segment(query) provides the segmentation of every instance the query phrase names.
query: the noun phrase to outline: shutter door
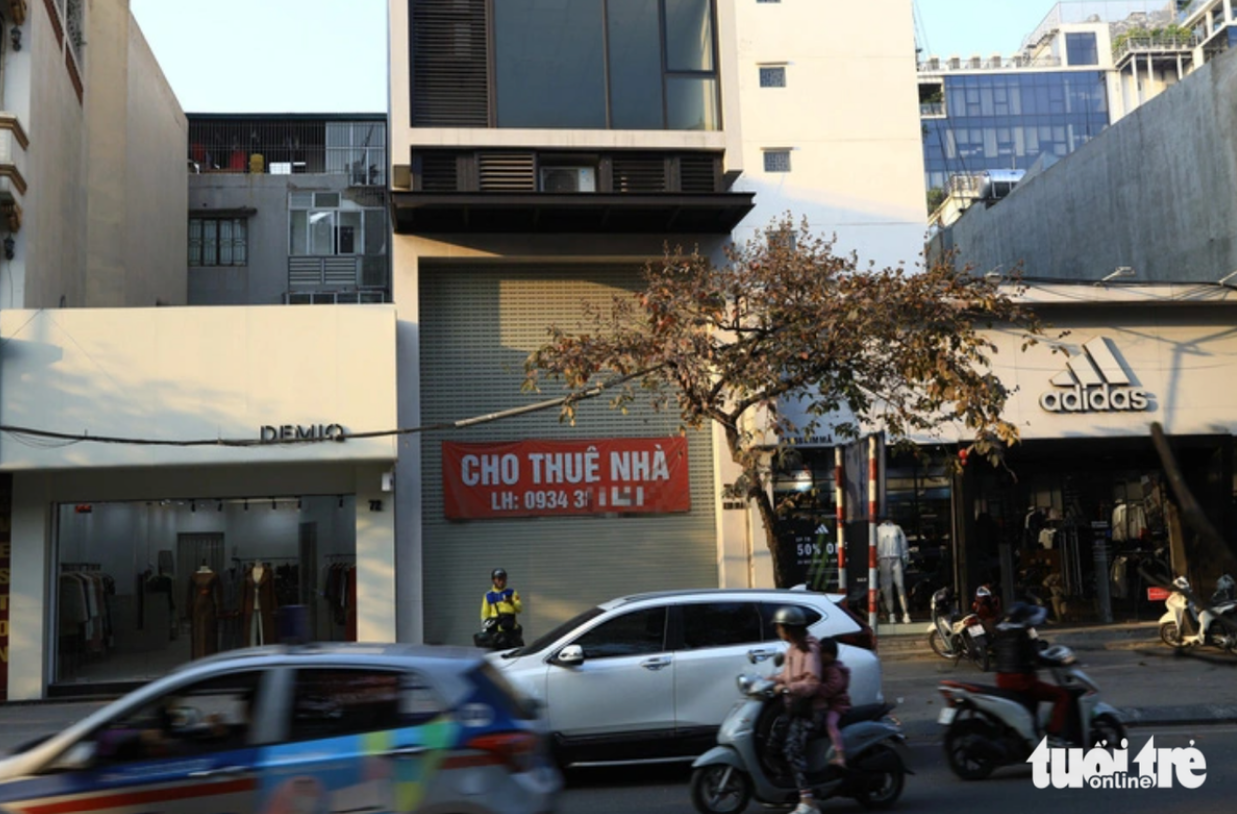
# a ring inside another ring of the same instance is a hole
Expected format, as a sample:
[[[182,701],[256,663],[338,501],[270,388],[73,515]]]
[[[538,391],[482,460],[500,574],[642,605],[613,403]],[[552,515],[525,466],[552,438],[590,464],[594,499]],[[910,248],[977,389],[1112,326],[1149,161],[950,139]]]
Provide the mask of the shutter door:
[[[615,518],[600,516],[449,522],[444,519],[441,473],[441,441],[465,442],[667,436],[677,431],[677,417],[637,405],[626,416],[609,408],[604,397],[581,404],[575,427],[559,423],[553,410],[453,432],[428,434],[423,441],[425,639],[432,643],[468,644],[479,626],[480,603],[493,567],[505,567],[525,602],[524,627],[527,642],[589,606],[625,594],[646,591],[717,586],[711,432],[705,431],[689,435],[692,510],[688,513]],[[422,422],[432,424],[520,406],[562,394],[552,383],[539,394],[520,393],[525,357],[544,341],[549,324],[576,325],[584,299],[605,304],[620,290],[634,290],[639,282],[639,268],[598,266],[436,267],[424,263],[420,277]]]

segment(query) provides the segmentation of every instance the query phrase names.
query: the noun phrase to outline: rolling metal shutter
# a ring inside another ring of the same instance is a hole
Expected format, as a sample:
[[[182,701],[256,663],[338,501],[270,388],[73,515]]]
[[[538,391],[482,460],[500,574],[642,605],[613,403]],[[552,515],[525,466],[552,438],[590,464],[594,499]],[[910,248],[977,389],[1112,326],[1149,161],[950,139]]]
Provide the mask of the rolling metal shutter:
[[[581,404],[575,427],[560,423],[554,410],[453,432],[427,434],[423,441],[423,456],[425,636],[430,643],[468,643],[479,626],[480,603],[493,567],[505,567],[525,603],[525,638],[529,641],[584,608],[617,596],[641,591],[718,586],[711,432],[689,435],[692,510],[686,514],[627,517],[524,518],[507,521],[448,522],[444,519],[441,474],[441,442],[511,441],[529,438],[570,439],[665,436],[676,432],[677,416],[638,406],[625,415],[610,409],[603,398]],[[423,263],[420,276],[422,421],[426,424],[484,414],[550,398],[562,392],[553,383],[540,394],[520,393],[524,360],[530,351],[544,342],[548,325],[575,326],[585,299],[601,304],[622,290],[634,290],[640,280],[638,268],[603,266],[439,266]]]

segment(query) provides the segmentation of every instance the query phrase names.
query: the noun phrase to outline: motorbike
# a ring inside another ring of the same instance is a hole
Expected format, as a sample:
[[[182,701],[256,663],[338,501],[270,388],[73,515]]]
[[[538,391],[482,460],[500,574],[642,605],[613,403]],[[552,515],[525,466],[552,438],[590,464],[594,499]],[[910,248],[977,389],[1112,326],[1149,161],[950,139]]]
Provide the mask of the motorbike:
[[[1201,614],[1182,592],[1172,591],[1165,600],[1166,610],[1160,620],[1160,635],[1163,642],[1171,647],[1202,646],[1213,646],[1228,652],[1237,652],[1237,584],[1230,575],[1225,574],[1217,580],[1216,589],[1210,600],[1211,609]],[[1185,577],[1178,577],[1173,583],[1180,588],[1189,589],[1189,584]],[[1227,619],[1230,623],[1220,622],[1220,617]]]
[[[474,645],[479,648],[494,651],[506,650],[524,646],[522,629],[509,614],[502,614],[496,617],[490,617],[483,622],[482,630],[473,636]]]
[[[1043,738],[1044,726],[1051,714],[1051,704],[1038,711],[1038,703],[1018,693],[989,686],[948,680],[940,682],[939,689],[946,702],[937,721],[945,727],[944,748],[950,769],[963,780],[984,779],[998,767],[1024,763]],[[1055,682],[1069,691],[1071,699],[1069,730],[1076,745],[1093,745],[1103,742],[1116,749],[1126,734],[1118,710],[1099,700],[1099,687],[1079,669],[1073,653],[1064,646],[1044,647],[1040,653],[1040,661],[1050,672]]]
[[[746,673],[736,678],[742,698],[732,708],[719,728],[717,745],[694,762],[691,789],[692,803],[699,814],[740,814],[753,798],[766,806],[795,805],[800,793],[779,750],[788,720],[772,679]],[[846,768],[829,765],[835,753],[827,733],[823,731],[810,742],[808,750],[808,775],[817,802],[832,797],[852,797],[867,809],[890,808],[901,796],[908,771],[904,761],[905,739],[897,722],[888,716],[894,706],[878,704],[852,708],[839,722],[846,753]],[[783,656],[779,653],[773,664],[781,665]]]
[[[973,612],[964,615],[954,610],[952,590],[947,587],[939,590],[932,596],[932,620],[927,629],[929,644],[934,652],[944,658],[959,660],[964,656],[970,658],[983,671],[988,671],[990,664],[989,637],[979,615]]]

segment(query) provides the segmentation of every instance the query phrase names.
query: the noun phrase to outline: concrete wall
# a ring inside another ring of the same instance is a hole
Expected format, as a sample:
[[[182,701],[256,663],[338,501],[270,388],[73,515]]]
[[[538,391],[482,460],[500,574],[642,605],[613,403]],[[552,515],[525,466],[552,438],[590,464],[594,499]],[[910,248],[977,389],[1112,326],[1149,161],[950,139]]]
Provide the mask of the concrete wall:
[[[797,221],[806,215],[815,233],[838,236],[840,252],[858,251],[862,261],[874,260],[881,266],[914,263],[921,251],[926,222],[922,187],[924,172],[918,104],[912,5],[908,0],[870,0],[864,3],[795,2],[764,4],[743,1],[736,3],[738,47],[738,85],[744,172],[735,189],[757,192],[756,207],[735,231],[735,241],[745,241],[766,230],[771,220],[791,211]],[[763,165],[764,148],[791,148],[791,173],[765,173]],[[760,88],[759,65],[785,63],[786,88]]]
[[[286,308],[71,309],[62,311],[6,311],[0,314],[0,367],[0,424],[66,433],[161,439],[259,439],[262,425],[342,425],[349,433],[389,430],[395,427],[395,311],[387,305],[304,309]],[[145,446],[81,443],[67,448],[7,441],[0,445],[0,468],[18,471],[36,469],[91,469],[103,467],[312,463],[338,460],[389,461],[395,457],[395,441],[388,436],[333,443],[223,447]]]
[[[1134,268],[1139,282],[1214,282],[1237,268],[1237,224],[1232,217],[1237,186],[1237,111],[1231,103],[1237,91],[1237,56],[1226,52],[1043,173],[1024,181],[1009,197],[991,208],[973,206],[935,246],[956,246],[960,260],[984,271],[1000,266],[1009,270],[1022,261],[1026,277],[1072,280],[1098,280],[1122,265]]]
[[[348,176],[206,173],[191,176],[189,188],[189,214],[212,209],[248,208],[257,210],[248,220],[248,262],[247,266],[193,267],[188,270],[190,305],[280,304],[288,288],[289,224],[289,193],[298,190],[345,192]]]

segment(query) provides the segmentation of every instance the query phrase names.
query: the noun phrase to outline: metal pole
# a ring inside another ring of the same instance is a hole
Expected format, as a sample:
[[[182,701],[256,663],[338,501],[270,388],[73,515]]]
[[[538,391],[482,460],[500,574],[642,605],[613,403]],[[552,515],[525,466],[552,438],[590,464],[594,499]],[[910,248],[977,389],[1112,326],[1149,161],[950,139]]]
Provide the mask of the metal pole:
[[[877,440],[874,435],[869,437],[868,461],[869,465],[868,490],[869,554],[868,560],[869,570],[869,624],[875,630],[878,623],[877,572],[877,527],[876,523],[877,503],[877,462],[876,458]]]
[[[1093,522],[1093,555],[1096,580],[1097,600],[1101,623],[1108,624],[1113,622],[1109,584],[1110,577],[1108,565],[1107,548],[1107,523],[1099,522]]]
[[[840,593],[846,594],[847,581],[845,551],[844,516],[844,483],[843,452],[841,446],[835,446],[835,492],[836,514],[836,540],[838,571],[838,588]]]

